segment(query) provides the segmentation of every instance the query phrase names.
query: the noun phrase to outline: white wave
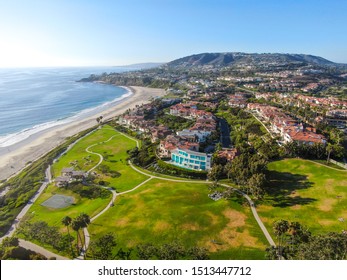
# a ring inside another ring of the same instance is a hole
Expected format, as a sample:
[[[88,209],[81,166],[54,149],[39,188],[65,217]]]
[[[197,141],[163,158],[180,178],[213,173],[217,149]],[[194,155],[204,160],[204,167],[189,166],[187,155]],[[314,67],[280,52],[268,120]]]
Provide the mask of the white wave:
[[[52,121],[36,125],[30,128],[27,128],[19,132],[10,134],[4,136],[0,136],[0,148],[2,148],[10,146],[20,142],[28,138],[32,135],[53,127],[65,124],[94,115],[95,114],[113,106],[125,99],[133,94],[129,89],[125,88],[128,92],[117,98],[111,101],[102,104],[96,107],[83,110],[70,117],[63,118],[55,121]]]

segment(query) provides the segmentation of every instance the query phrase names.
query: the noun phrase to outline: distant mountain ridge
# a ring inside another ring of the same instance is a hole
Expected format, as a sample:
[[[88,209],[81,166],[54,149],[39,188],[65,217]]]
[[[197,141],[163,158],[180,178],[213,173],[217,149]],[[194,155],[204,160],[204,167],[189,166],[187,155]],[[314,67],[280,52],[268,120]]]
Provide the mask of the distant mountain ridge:
[[[191,67],[208,66],[223,67],[234,66],[244,64],[252,64],[256,65],[265,64],[271,65],[272,64],[298,64],[302,63],[315,65],[322,66],[347,66],[346,64],[335,63],[321,57],[312,55],[302,54],[293,54],[271,53],[260,53],[262,54],[254,53],[230,52],[224,53],[206,53],[196,54],[184,57],[170,62],[164,65],[170,67]]]
[[[125,68],[142,69],[149,69],[158,67],[166,63],[147,62],[149,63],[139,63],[127,65],[121,66],[114,66],[117,67]]]

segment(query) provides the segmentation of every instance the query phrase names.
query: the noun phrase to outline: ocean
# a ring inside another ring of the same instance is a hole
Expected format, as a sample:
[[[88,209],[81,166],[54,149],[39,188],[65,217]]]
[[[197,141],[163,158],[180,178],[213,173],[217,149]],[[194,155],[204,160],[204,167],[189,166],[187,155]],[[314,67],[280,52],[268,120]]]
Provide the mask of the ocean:
[[[98,67],[92,68],[41,68],[19,69],[0,69],[0,149],[9,146],[27,138],[31,135],[50,127],[70,122],[77,119],[93,115],[119,102],[131,94],[124,88],[111,85],[96,83],[81,83],[76,81],[82,78],[87,77],[91,74],[100,74],[106,72],[123,72],[131,69],[115,67],[104,68]]]

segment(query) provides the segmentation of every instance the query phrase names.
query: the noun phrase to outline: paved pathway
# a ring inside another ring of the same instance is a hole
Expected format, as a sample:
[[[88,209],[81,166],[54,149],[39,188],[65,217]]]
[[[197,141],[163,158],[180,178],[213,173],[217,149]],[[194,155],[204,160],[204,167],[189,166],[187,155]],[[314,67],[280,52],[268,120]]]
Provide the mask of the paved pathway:
[[[23,208],[17,216],[11,226],[7,233],[2,237],[1,236],[0,241],[1,243],[3,239],[7,237],[12,237],[16,229],[17,225],[24,216],[28,211],[33,203],[34,203],[44,190],[51,181],[52,179],[51,170],[51,166],[49,165],[45,172],[45,181],[44,181],[39,189]]]
[[[50,258],[55,258],[58,260],[68,260],[68,258],[58,255],[49,251],[44,248],[33,243],[22,239],[19,239],[19,246],[32,251],[39,253],[49,259]]]
[[[323,166],[327,168],[328,168],[338,171],[347,172],[347,170],[345,169],[339,169],[329,166],[326,165],[312,160],[307,160],[318,165]]]
[[[247,111],[251,114],[252,114],[253,117],[260,122],[263,127],[264,127],[271,137],[272,138],[274,139],[275,137],[271,131],[270,133],[270,131],[262,121],[250,110]]]

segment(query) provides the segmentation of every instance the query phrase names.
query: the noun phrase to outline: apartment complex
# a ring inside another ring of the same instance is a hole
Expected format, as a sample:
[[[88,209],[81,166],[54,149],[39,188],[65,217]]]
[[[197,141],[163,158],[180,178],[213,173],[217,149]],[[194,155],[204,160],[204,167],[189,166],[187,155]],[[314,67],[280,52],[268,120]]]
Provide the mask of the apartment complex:
[[[205,171],[210,169],[211,167],[211,162],[212,154],[209,154],[197,152],[190,150],[183,149],[177,148],[171,152],[171,163],[180,167],[181,167],[194,170],[200,170]]]

